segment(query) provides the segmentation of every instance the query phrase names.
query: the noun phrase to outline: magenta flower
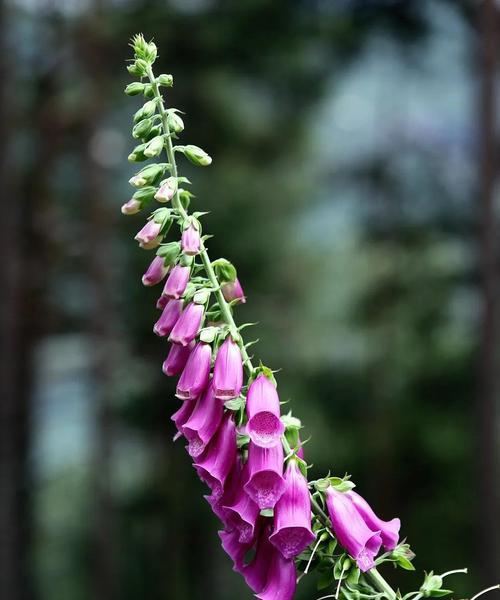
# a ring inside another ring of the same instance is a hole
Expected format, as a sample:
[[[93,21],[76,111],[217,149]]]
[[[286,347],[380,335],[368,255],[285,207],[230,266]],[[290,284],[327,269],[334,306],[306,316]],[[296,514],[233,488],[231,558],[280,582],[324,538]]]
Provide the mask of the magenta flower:
[[[269,541],[269,536],[271,530],[269,524],[264,524],[260,529],[255,549],[255,554],[253,560],[247,565],[245,565],[242,571],[248,586],[256,593],[264,589],[268,578],[268,573],[273,557],[277,552]]]
[[[156,304],[156,308],[160,310],[163,310],[166,306],[168,303],[170,299],[168,297],[161,295],[158,299]]]
[[[186,365],[188,359],[192,349],[192,344],[185,346],[178,344],[172,344],[167,357],[162,366],[163,373],[168,376],[173,376],[181,373]]]
[[[134,239],[138,241],[140,246],[144,248],[149,249],[156,246],[160,244],[161,238],[160,239],[161,224],[156,222],[151,218],[136,235]]]
[[[311,528],[311,505],[307,481],[301,472],[295,460],[290,460],[284,474],[285,484],[284,493],[276,504],[274,511],[274,531],[270,538],[271,543],[279,550],[285,559],[290,559],[301,553],[315,538]]]
[[[345,494],[350,498],[356,509],[368,527],[375,532],[380,532],[380,534],[384,548],[389,551],[393,550],[397,546],[399,539],[399,532],[401,523],[399,518],[395,518],[389,521],[385,521],[377,517],[373,510],[363,497],[351,490]]]
[[[127,215],[132,215],[138,213],[141,209],[141,202],[133,198],[128,201],[122,205],[121,210],[122,214]]]
[[[201,248],[201,242],[199,230],[191,223],[187,228],[183,230],[181,240],[181,244],[183,252],[188,255],[195,255],[199,253]]]
[[[250,441],[249,445],[248,460],[248,482],[243,486],[248,495],[256,502],[260,509],[268,509],[273,508],[283,493],[285,488],[285,482],[282,476],[283,470],[283,450],[281,444],[268,448],[261,447]]]
[[[252,544],[244,544],[239,541],[239,533],[235,530],[231,530],[229,531],[219,531],[218,534],[221,540],[223,549],[229,556],[234,563],[233,570],[237,572],[242,573],[245,568],[244,563],[245,556],[250,549]]]
[[[181,297],[184,293],[190,277],[190,267],[178,265],[176,265],[172,270],[165,284],[162,294],[167,297],[177,299]]]
[[[210,345],[200,341],[194,348],[189,356],[185,367],[179,380],[177,385],[176,396],[183,400],[194,400],[206,389],[209,379],[212,350]]]
[[[238,345],[228,336],[218,351],[215,362],[214,369],[213,383],[216,397],[224,401],[237,397],[240,393],[243,381],[243,367],[240,349]]]
[[[227,523],[239,531],[239,542],[246,543],[253,539],[255,528],[259,514],[259,508],[256,504],[243,489],[243,485],[246,481],[248,476],[248,469],[246,464],[241,475],[240,485],[237,489],[231,503],[223,506],[227,511],[226,516]]]
[[[221,290],[226,301],[229,302],[234,302],[245,303],[246,299],[241,285],[237,277],[234,282],[226,282],[221,286]]]
[[[295,595],[297,575],[294,561],[285,559],[279,552],[275,551],[273,555],[268,569],[265,587],[255,596],[261,600],[292,600]]]
[[[280,438],[284,431],[284,426],[280,419],[280,409],[279,398],[274,384],[264,375],[260,374],[252,383],[249,388],[247,396],[246,407],[248,419],[247,428],[248,434],[253,442],[257,445],[266,448],[279,444]]]
[[[241,480],[242,464],[240,456],[237,455],[235,462],[224,484],[223,494],[215,496],[205,496],[205,498],[210,505],[213,511],[219,518],[227,529],[233,529],[229,524],[228,518],[229,514],[225,506],[232,503],[237,493],[241,486]]]
[[[197,401],[196,405],[189,419],[184,425],[183,432],[188,442],[188,451],[191,456],[195,458],[201,455],[216,432],[221,422],[223,414],[223,406],[215,397],[213,391],[211,384]]]
[[[166,275],[168,273],[169,267],[165,265],[164,257],[156,256],[153,260],[144,274],[142,280],[143,285],[147,286],[151,286],[155,285],[161,281]]]
[[[357,510],[354,504],[349,496],[330,487],[326,493],[326,502],[330,518],[332,522],[334,532],[339,542],[343,546],[356,562],[359,568],[363,572],[367,571],[375,566],[374,560],[382,544],[382,539],[379,531],[372,531],[367,525]]]
[[[224,485],[236,459],[237,450],[236,443],[236,428],[230,412],[227,412],[223,419],[220,428],[215,436],[210,442],[202,456],[199,457],[194,465],[200,478],[208,485],[212,492],[214,500],[222,496],[224,489]]]
[[[165,307],[160,317],[153,327],[154,333],[161,337],[168,335],[173,329],[181,315],[182,309],[182,300],[170,300]]]
[[[204,313],[204,306],[199,304],[190,303],[182,313],[172,330],[169,339],[169,341],[186,346],[195,338],[199,331],[202,321]],[[179,300],[171,300],[171,302],[182,302]]]
[[[178,433],[174,437],[174,441],[178,439],[183,433],[183,427],[184,423],[188,420],[193,410],[195,403],[193,402],[182,402],[180,408],[172,415],[171,420],[175,423]]]

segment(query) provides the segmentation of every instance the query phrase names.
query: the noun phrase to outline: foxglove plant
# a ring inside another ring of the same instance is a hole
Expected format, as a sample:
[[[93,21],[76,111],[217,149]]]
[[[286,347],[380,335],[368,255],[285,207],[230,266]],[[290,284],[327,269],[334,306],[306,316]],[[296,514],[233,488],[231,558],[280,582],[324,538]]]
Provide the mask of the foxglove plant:
[[[136,215],[156,201],[162,205],[153,210],[135,237],[141,248],[157,252],[142,280],[146,286],[154,286],[170,273],[156,307],[163,311],[153,330],[172,343],[162,370],[168,376],[180,375],[176,393],[182,404],[172,417],[178,432],[174,439],[184,437],[197,474],[210,488],[207,500],[224,527],[219,533],[223,548],[254,593],[262,600],[291,600],[298,581],[314,569],[320,574],[318,588],[333,586],[334,593],[324,597],[349,600],[416,600],[453,593],[443,587],[443,578],[466,569],[436,575],[427,573],[419,590],[404,595],[395,591],[376,569],[386,561],[407,570],[413,570],[410,546],[399,540],[400,519],[385,521],[378,517],[367,502],[355,491],[349,476],[308,480],[308,468],[300,438],[301,422],[290,413],[282,416],[274,373],[264,365],[254,366],[242,336],[243,326],[237,327],[232,310],[246,299],[235,268],[227,259],[210,260],[206,246],[207,236],[202,236],[201,212],[188,213],[192,194],[183,187],[191,183],[177,171],[177,156],[182,156],[196,166],[209,166],[213,159],[199,146],[176,144],[184,125],[177,109],[167,107],[161,91],[174,85],[171,74],[154,75],[152,67],[157,57],[156,45],[137,34],[132,41],[134,56],[127,69],[137,80],[125,87],[127,96],[143,95],[147,100],[135,114],[132,136],[140,142],[128,156],[133,164],[166,154],[166,162],[150,162],[129,180],[136,192],[121,208],[123,215]],[[175,241],[164,241],[173,225],[177,233]]]

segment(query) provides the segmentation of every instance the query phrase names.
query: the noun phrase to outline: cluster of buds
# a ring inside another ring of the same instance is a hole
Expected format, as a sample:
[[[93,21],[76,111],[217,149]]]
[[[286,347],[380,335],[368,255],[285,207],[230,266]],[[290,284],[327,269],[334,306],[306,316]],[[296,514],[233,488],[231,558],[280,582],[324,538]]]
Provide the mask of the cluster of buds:
[[[175,393],[181,404],[171,418],[177,431],[174,439],[184,439],[195,471],[211,492],[205,497],[224,527],[219,533],[222,546],[253,592],[262,600],[290,600],[295,592],[298,570],[304,574],[316,567],[328,584],[337,581],[337,591],[347,600],[385,596],[390,600],[395,600],[396,594],[374,568],[386,560],[407,569],[413,569],[408,545],[399,543],[400,519],[385,521],[377,516],[366,501],[354,491],[350,478],[329,477],[309,483],[298,418],[282,414],[274,373],[262,364],[254,368],[241,334],[233,318],[233,307],[246,301],[235,267],[226,259],[209,260],[200,220],[204,213],[187,213],[192,194],[180,186],[191,183],[177,174],[176,153],[184,155],[193,165],[208,166],[213,159],[197,145],[173,145],[185,126],[176,109],[165,107],[160,88],[173,86],[172,75],[153,76],[152,66],[157,56],[156,46],[139,35],[133,39],[134,58],[127,70],[140,79],[125,88],[128,95],[142,95],[148,100],[135,114],[132,135],[141,142],[129,155],[130,162],[141,162],[166,152],[167,163],[149,163],[129,180],[136,192],[122,207],[123,214],[136,214],[155,201],[163,205],[153,210],[135,238],[142,249],[157,251],[141,280],[148,288],[166,280],[156,305],[161,313],[152,330],[171,344],[161,370],[168,376],[179,376]],[[167,242],[165,238],[174,223],[178,238]]]

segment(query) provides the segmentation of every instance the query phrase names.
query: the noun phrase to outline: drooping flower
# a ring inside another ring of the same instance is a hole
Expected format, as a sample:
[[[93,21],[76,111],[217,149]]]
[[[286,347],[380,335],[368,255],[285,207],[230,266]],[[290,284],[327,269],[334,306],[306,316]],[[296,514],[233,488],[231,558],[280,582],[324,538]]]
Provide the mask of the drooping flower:
[[[153,248],[160,244],[161,240],[160,232],[162,227],[161,224],[156,222],[151,218],[136,235],[134,239],[137,240],[142,248],[149,249]]]
[[[212,495],[204,497],[210,505],[213,511],[219,518],[227,529],[232,529],[228,519],[229,515],[228,511],[225,507],[233,502],[237,492],[241,487],[241,481],[242,463],[241,458],[238,454],[224,485],[224,487],[222,495],[212,496]]]
[[[165,265],[164,257],[156,256],[155,257],[142,277],[142,281],[143,285],[148,286],[152,286],[158,283],[168,274],[169,267]]]
[[[394,518],[389,521],[385,521],[379,518],[374,512],[366,500],[354,491],[352,490],[345,494],[350,498],[356,509],[366,524],[371,530],[380,532],[380,534],[384,548],[389,551],[394,549],[397,545],[399,540],[399,532],[401,523],[399,518]]]
[[[382,544],[382,539],[379,531],[374,531],[369,528],[359,513],[351,499],[347,494],[329,487],[326,493],[326,502],[334,533],[339,542],[343,546],[356,562],[360,570],[364,573],[375,566],[375,558]]]
[[[261,510],[273,508],[284,492],[285,482],[282,476],[283,470],[283,449],[281,443],[269,448],[261,447],[250,441],[249,445],[248,460],[248,480],[244,486],[245,491],[257,504]]]
[[[176,396],[183,400],[195,400],[206,389],[209,379],[212,350],[210,345],[200,341],[194,348],[190,354],[181,376],[178,382],[176,392]]]
[[[239,534],[237,530],[226,530],[218,532],[224,550],[232,560],[234,564],[232,569],[235,571],[241,573],[245,567],[244,564],[244,560],[247,553],[251,548],[252,544],[250,543],[244,544],[239,541]]]
[[[184,346],[187,345],[195,338],[199,331],[204,313],[204,306],[200,304],[190,303],[182,313],[172,330],[169,339],[169,341],[180,344]],[[182,302],[179,300],[171,300],[171,302]]]
[[[154,333],[161,337],[169,335],[181,316],[182,310],[182,300],[170,300],[165,307],[160,317],[155,324],[153,328]]]
[[[183,252],[188,255],[195,255],[199,253],[201,248],[201,242],[200,233],[198,229],[191,223],[187,228],[183,230],[181,240],[181,244]]]
[[[172,344],[167,357],[162,366],[163,373],[168,376],[173,376],[181,373],[186,365],[188,359],[192,349],[192,344],[185,346],[178,344]]]
[[[294,596],[296,588],[297,576],[295,564],[293,560],[288,560],[283,557],[280,552],[275,551],[270,562],[265,587],[255,596],[261,600],[292,600]]]
[[[223,407],[221,403],[214,395],[212,386],[210,385],[196,402],[196,405],[189,419],[184,425],[183,432],[188,442],[188,451],[191,456],[196,458],[201,455],[219,427],[223,414]]]
[[[162,203],[170,201],[173,197],[177,189],[177,179],[174,177],[169,177],[160,187],[154,196],[157,201]]]
[[[274,531],[270,538],[271,543],[279,550],[285,559],[291,559],[299,554],[314,541],[315,537],[311,528],[311,503],[307,481],[300,470],[296,460],[292,459],[288,463],[284,476],[286,489],[274,508]]]
[[[279,398],[274,384],[264,375],[260,374],[252,383],[249,388],[247,396],[246,408],[248,419],[247,428],[248,434],[253,442],[257,445],[265,448],[280,444],[280,438],[284,431],[284,426],[280,419],[280,409]]]
[[[222,285],[221,290],[226,301],[229,302],[234,302],[245,303],[246,299],[240,282],[237,277],[233,282],[227,282]]]
[[[224,401],[237,397],[240,393],[243,381],[243,367],[240,349],[230,336],[228,336],[218,351],[215,362],[214,369],[213,383],[216,397]]]
[[[180,408],[172,415],[171,420],[175,423],[178,433],[174,437],[174,441],[178,439],[183,433],[183,427],[184,423],[188,420],[193,410],[195,403],[193,402],[182,402]]]
[[[133,198],[128,201],[122,205],[121,209],[121,213],[125,215],[133,215],[137,213],[141,210],[141,203],[140,201]]]
[[[271,529],[269,524],[265,523],[259,529],[255,549],[255,553],[251,562],[242,569],[245,580],[248,586],[256,593],[262,591],[266,585],[267,579],[273,556],[278,552],[272,545],[269,540]]]
[[[165,284],[162,294],[167,297],[177,299],[181,297],[184,293],[190,277],[190,267],[180,265],[176,265],[172,270]]]
[[[236,459],[237,450],[236,443],[236,428],[230,411],[228,411],[224,417],[217,433],[210,442],[205,451],[196,461],[195,466],[199,476],[210,488],[214,499],[220,498],[224,490],[224,485],[229,474]]]
[[[244,490],[243,486],[248,477],[248,469],[246,464],[241,472],[240,484],[237,488],[232,502],[222,505],[226,510],[226,519],[229,525],[239,531],[239,542],[246,543],[253,539],[255,528],[259,514],[259,508],[257,505]]]
[[[160,310],[163,310],[166,306],[170,300],[168,297],[161,295],[158,299],[156,304],[156,308]]]

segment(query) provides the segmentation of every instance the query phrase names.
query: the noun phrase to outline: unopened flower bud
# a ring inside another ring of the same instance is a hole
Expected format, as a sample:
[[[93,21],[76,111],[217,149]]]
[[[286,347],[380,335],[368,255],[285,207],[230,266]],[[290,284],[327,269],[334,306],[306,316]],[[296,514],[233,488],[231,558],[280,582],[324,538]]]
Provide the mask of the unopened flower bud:
[[[125,88],[124,92],[126,95],[133,96],[143,93],[145,87],[143,83],[139,82],[133,82],[129,84]]]
[[[185,367],[194,344],[183,346],[179,344],[172,344],[168,355],[162,366],[163,373],[168,376],[173,376],[182,372]]]
[[[188,159],[192,163],[198,166],[207,166],[211,164],[212,158],[202,149],[194,145],[187,145],[182,148],[183,153]]]
[[[139,188],[148,185],[152,184],[163,173],[165,169],[164,165],[160,164],[152,164],[145,167],[129,180],[129,183],[133,186]]]
[[[133,198],[129,200],[129,201],[122,205],[121,210],[122,214],[127,215],[132,215],[138,213],[141,209],[141,202]]]
[[[184,123],[181,117],[175,112],[169,111],[167,118],[167,124],[169,128],[169,131],[177,134],[182,132],[184,129]]]
[[[243,366],[240,349],[230,336],[228,336],[218,351],[214,366],[213,385],[216,397],[224,401],[236,398],[240,393],[243,381]]]
[[[169,177],[160,187],[154,197],[159,202],[167,202],[171,200],[174,196],[177,189],[177,179],[174,177]]]
[[[157,255],[153,260],[144,274],[142,280],[143,285],[147,286],[151,286],[155,285],[161,281],[166,275],[169,269],[169,266],[165,265],[165,262],[163,258]]]
[[[161,153],[164,145],[164,140],[162,135],[157,135],[150,141],[148,143],[144,151],[144,155],[149,158],[157,156]]]
[[[161,246],[157,251],[157,255],[162,257],[166,265],[170,265],[174,264],[179,254],[180,250],[180,246],[179,242],[170,242]]]
[[[176,265],[171,272],[165,284],[162,294],[170,298],[179,298],[183,295],[189,280],[191,268],[179,265]]]
[[[144,97],[149,98],[154,98],[154,90],[152,85],[150,84],[146,84],[143,92]]]
[[[159,244],[161,240],[160,235],[161,228],[161,224],[156,222],[151,218],[144,226],[136,235],[134,239],[138,241],[141,246],[142,247],[147,249]]]
[[[158,336],[163,337],[170,334],[182,314],[182,300],[170,300],[165,307],[160,317],[155,324],[152,331]]]
[[[142,110],[142,118],[148,118],[152,117],[155,113],[156,112],[157,104],[155,100],[150,100],[143,105]]]
[[[201,248],[201,241],[199,229],[193,221],[183,230],[181,241],[182,248],[184,253],[188,255],[195,255],[199,253]]]
[[[182,313],[171,333],[169,339],[171,342],[180,344],[184,346],[188,345],[197,335],[200,329],[205,309],[203,305],[192,303],[190,303]],[[181,300],[172,300],[169,302],[181,302]]]
[[[150,131],[153,125],[151,119],[147,118],[140,121],[134,127],[132,131],[132,136],[137,139],[140,138],[144,138]]]
[[[229,302],[234,302],[245,303],[246,299],[241,285],[237,277],[235,280],[236,281],[225,283],[221,286],[221,290],[226,301]]]
[[[191,352],[176,388],[176,395],[179,399],[186,400],[194,400],[204,392],[208,384],[210,371],[212,350],[210,345],[200,341]]]
[[[127,67],[127,71],[132,75],[142,77],[146,75],[147,68],[147,64],[143,59],[138,59]]]
[[[173,76],[170,74],[160,74],[157,79],[157,82],[160,86],[171,87],[173,86]]]

